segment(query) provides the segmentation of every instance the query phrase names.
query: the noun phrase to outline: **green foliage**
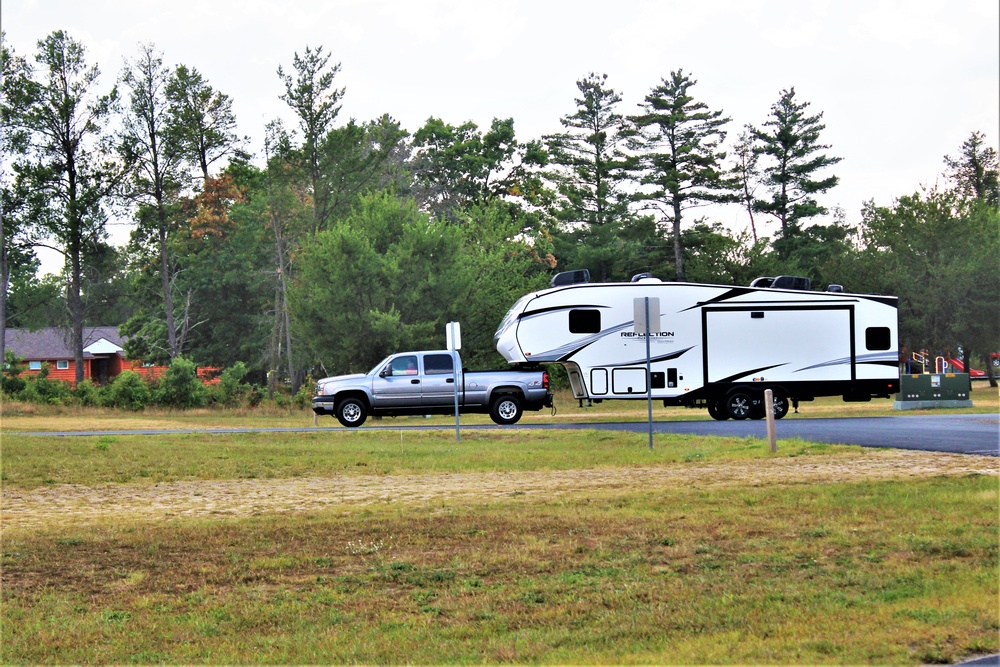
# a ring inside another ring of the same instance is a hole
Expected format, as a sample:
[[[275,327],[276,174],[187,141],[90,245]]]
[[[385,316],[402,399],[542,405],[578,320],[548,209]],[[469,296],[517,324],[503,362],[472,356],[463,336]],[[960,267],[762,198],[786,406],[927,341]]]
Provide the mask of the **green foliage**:
[[[641,132],[637,144],[641,151],[640,161],[643,172],[640,182],[645,187],[638,196],[649,205],[672,230],[676,280],[685,281],[682,232],[682,215],[685,210],[711,203],[722,203],[736,201],[735,193],[739,181],[726,173],[723,164],[726,154],[722,147],[726,134],[724,127],[730,120],[722,111],[711,111],[705,103],[694,100],[690,89],[698,82],[678,69],[651,90],[644,100],[642,114],[631,118]]]
[[[477,208],[455,223],[433,220],[418,210],[412,201],[400,200],[385,192],[364,197],[354,212],[334,229],[318,234],[316,244],[305,249],[298,261],[298,276],[290,297],[298,340],[307,341],[320,368],[331,371],[366,371],[388,353],[405,349],[443,348],[445,322],[456,320],[463,323],[463,344],[474,350],[486,350],[504,311],[528,290],[544,265],[534,250],[523,242],[511,240],[520,230],[503,207]]]
[[[93,383],[92,379],[88,378],[77,384],[73,392],[73,396],[80,405],[88,407],[95,407],[104,404],[105,400],[105,389]]]
[[[33,403],[56,405],[61,405],[68,401],[72,396],[69,383],[59,380],[49,379],[50,365],[45,361],[36,375],[26,378],[26,383],[18,398],[22,400]]]
[[[173,359],[158,387],[155,396],[156,403],[166,406],[178,408],[188,408],[204,406],[208,399],[208,392],[197,376],[197,367],[193,362],[182,357]]]
[[[229,407],[233,407],[243,404],[247,399],[252,388],[249,384],[242,382],[248,373],[247,365],[243,362],[238,362],[223,370],[218,383],[208,390],[213,401]]]
[[[26,385],[26,381],[19,376],[25,369],[24,361],[11,350],[4,350],[4,357],[2,377],[0,380],[0,389],[5,395],[13,397],[23,391]]]
[[[926,347],[935,351],[956,351],[958,345],[982,351],[1000,348],[1000,324],[997,320],[996,304],[1000,294],[1000,276],[995,269],[1000,263],[1000,210],[984,201],[965,199],[956,192],[929,191],[899,198],[892,207],[879,207],[870,202],[864,210],[861,234],[865,247],[850,263],[853,279],[867,291],[896,294],[900,297],[899,316],[901,340],[915,350]]]
[[[755,141],[754,151],[771,159],[760,167],[771,199],[756,201],[755,210],[771,214],[781,222],[783,236],[787,236],[806,219],[826,213],[826,209],[816,202],[815,197],[836,186],[839,180],[836,176],[817,177],[817,172],[841,161],[840,157],[829,157],[821,152],[831,147],[819,143],[819,134],[826,127],[821,123],[822,113],[811,116],[805,115],[809,102],[798,103],[795,99],[795,88],[782,91],[779,100],[771,108],[771,116],[761,129],[752,128],[751,132]]]
[[[140,411],[152,402],[152,389],[140,375],[133,371],[122,371],[112,382],[108,387],[104,396],[104,401],[106,405],[127,410]]]

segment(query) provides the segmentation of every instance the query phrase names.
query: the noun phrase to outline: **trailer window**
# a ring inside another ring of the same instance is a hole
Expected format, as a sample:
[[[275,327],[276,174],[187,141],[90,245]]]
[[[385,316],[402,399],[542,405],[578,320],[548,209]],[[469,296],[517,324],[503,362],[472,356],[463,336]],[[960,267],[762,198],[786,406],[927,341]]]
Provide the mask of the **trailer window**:
[[[891,349],[891,336],[889,327],[870,327],[866,329],[866,348],[871,351],[887,350]]]
[[[569,310],[569,327],[570,333],[583,334],[601,333],[601,315],[599,310],[593,309],[584,310]]]
[[[453,363],[452,356],[444,354],[430,354],[424,356],[424,364],[425,374],[429,375],[440,374],[453,374]]]

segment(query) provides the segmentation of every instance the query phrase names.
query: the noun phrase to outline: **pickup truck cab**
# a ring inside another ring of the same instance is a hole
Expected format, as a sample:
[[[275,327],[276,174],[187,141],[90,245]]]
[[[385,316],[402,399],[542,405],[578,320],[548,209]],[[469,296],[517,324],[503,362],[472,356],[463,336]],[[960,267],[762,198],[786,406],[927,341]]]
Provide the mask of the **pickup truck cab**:
[[[455,360],[458,360],[459,412],[488,413],[496,424],[509,425],[518,422],[524,410],[539,410],[553,405],[547,372],[541,369],[510,370],[471,372],[462,370],[459,354],[448,351],[416,351],[390,355],[367,373],[324,378],[318,381],[312,403],[314,414],[335,416],[345,427],[361,426],[369,416],[392,416],[414,414],[455,414]]]

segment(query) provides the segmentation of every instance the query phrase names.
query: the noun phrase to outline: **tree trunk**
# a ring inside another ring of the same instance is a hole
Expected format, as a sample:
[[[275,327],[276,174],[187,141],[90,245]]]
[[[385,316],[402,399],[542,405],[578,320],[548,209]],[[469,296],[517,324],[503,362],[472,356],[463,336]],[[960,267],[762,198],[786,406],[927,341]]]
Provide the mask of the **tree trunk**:
[[[682,283],[685,279],[683,260],[683,243],[681,237],[681,205],[675,195],[673,209],[674,209],[673,222],[674,249],[676,273],[676,280]]]
[[[84,321],[84,310],[81,294],[82,274],[81,247],[78,234],[76,234],[71,245],[70,259],[71,269],[71,276],[68,288],[67,300],[72,327],[75,368],[75,381],[77,385],[84,380],[83,335]]]
[[[9,281],[9,270],[8,256],[2,222],[0,218],[0,355],[4,354],[6,350],[5,336],[6,328],[6,305]]]
[[[162,202],[157,203],[159,223],[158,236],[160,260],[161,286],[165,312],[168,346],[171,360],[175,358],[181,353],[178,348],[174,317],[174,313],[167,247],[167,234],[165,216]]]

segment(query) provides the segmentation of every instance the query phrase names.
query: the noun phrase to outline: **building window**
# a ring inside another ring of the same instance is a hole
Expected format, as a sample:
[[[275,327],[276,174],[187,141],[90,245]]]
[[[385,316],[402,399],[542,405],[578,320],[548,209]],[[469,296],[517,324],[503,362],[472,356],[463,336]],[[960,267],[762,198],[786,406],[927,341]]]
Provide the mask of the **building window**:
[[[58,360],[57,363],[57,369],[60,370],[68,370],[69,366],[69,361],[67,360]]]
[[[41,361],[29,361],[29,371],[41,371]]]

